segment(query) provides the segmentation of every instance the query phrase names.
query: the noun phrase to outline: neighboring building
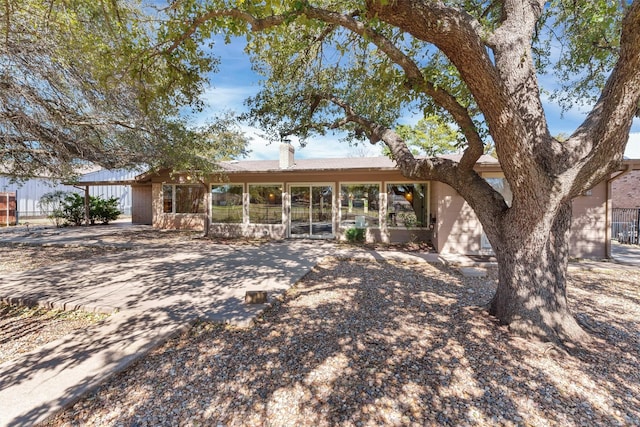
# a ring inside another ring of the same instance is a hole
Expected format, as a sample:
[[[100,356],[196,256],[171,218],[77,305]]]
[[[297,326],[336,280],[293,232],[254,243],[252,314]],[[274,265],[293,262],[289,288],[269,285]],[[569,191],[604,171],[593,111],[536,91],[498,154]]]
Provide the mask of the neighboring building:
[[[616,239],[621,243],[634,244],[640,244],[638,232],[640,228],[640,170],[634,170],[630,167],[621,172],[612,179],[611,186],[612,209],[611,216],[611,236]]]
[[[82,175],[76,185],[65,185],[53,179],[44,177],[35,178],[19,182],[12,182],[10,177],[0,175],[0,192],[16,192],[18,222],[29,218],[45,216],[49,214],[40,204],[40,198],[46,194],[57,191],[84,193],[84,181],[92,181],[88,192],[92,196],[99,196],[107,199],[115,196],[119,201],[118,208],[125,215],[131,215],[132,200],[130,183],[142,170],[100,170]]]
[[[623,174],[612,182],[612,208],[640,208],[640,170],[632,170],[627,173]]]
[[[484,254],[491,253],[491,247],[473,210],[452,187],[436,181],[413,182],[404,178],[389,158],[308,159],[294,160],[293,147],[282,144],[279,161],[234,161],[221,163],[226,175],[224,182],[193,183],[189,176],[164,172],[139,175],[133,184],[132,222],[151,224],[157,228],[188,229],[204,230],[207,206],[210,206],[209,234],[226,237],[266,237],[274,239],[297,238],[343,238],[350,228],[364,228],[367,241],[404,242],[415,240],[431,241],[439,253]],[[571,256],[583,258],[606,258],[609,253],[609,233],[608,229],[610,198],[609,182],[604,181],[574,200],[571,246]],[[512,196],[497,159],[489,156],[481,156],[475,169],[509,201]]]

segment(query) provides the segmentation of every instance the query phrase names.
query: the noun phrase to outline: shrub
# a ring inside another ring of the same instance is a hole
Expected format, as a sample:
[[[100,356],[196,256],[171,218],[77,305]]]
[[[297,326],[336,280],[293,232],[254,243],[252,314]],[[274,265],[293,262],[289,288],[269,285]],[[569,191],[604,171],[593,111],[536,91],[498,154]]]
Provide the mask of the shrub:
[[[116,220],[121,213],[118,208],[118,198],[112,197],[108,199],[104,199],[100,197],[90,197],[90,214],[92,223],[97,221],[103,224],[107,224],[111,221]]]
[[[422,225],[417,221],[417,216],[413,213],[402,213],[401,212],[400,217],[405,226],[405,227],[409,228],[418,226],[418,227]]]
[[[353,243],[356,242],[363,242],[365,239],[365,229],[361,228],[349,228],[346,232],[346,237],[348,241]]]
[[[63,220],[65,225],[69,224],[79,226],[85,221],[85,201],[83,196],[77,193],[56,192],[42,197],[46,200],[41,199],[41,205],[50,205],[55,206],[52,210],[50,217],[55,220],[56,226],[61,226]],[[122,212],[118,210],[118,198],[114,197],[107,199],[97,196],[89,196],[89,220],[91,224],[99,223],[106,224],[118,218]],[[52,203],[57,200],[57,204]]]
[[[65,197],[62,209],[62,216],[66,221],[66,222],[77,226],[82,225],[85,219],[84,197],[77,193],[68,193]]]
[[[39,206],[42,213],[47,215],[47,218],[51,220],[56,227],[61,227],[64,223],[64,215],[63,210],[65,198],[68,193],[64,191],[58,190],[43,195],[39,201]]]

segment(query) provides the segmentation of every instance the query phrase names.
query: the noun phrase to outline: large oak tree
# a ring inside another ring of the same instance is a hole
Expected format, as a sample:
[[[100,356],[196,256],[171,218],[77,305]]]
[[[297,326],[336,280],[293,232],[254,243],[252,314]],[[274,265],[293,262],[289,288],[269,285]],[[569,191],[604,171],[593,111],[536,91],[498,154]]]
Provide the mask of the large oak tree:
[[[265,75],[261,92],[249,102],[254,116],[261,125],[279,135],[296,134],[303,138],[332,129],[344,129],[352,138],[365,137],[372,143],[385,142],[403,174],[412,180],[439,180],[453,187],[475,211],[498,258],[499,284],[489,312],[519,333],[555,342],[574,343],[589,338],[568,309],[566,291],[572,199],[607,177],[620,165],[631,125],[640,97],[640,5],[637,1],[565,0],[424,1],[414,0],[334,0],[259,1],[181,0],[173,3],[167,33],[175,41],[165,46],[168,53],[194,40],[214,34],[245,35],[256,70]],[[466,141],[461,161],[414,157],[394,128],[400,115],[408,108],[421,108],[426,114],[441,113],[457,124]],[[569,104],[576,96],[592,96],[592,109],[572,135],[562,142],[550,135],[541,97],[540,74],[554,68],[565,84],[556,96]],[[514,197],[511,206],[472,168],[486,148],[489,134]]]

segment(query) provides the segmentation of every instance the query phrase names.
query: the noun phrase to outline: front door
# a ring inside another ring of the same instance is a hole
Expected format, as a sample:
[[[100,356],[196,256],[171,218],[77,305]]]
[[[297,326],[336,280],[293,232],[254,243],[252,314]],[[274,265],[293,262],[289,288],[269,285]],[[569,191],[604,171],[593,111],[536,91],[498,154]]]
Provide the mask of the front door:
[[[333,187],[329,185],[292,185],[290,188],[291,204],[290,223],[290,233],[291,237],[318,237],[329,238],[333,237],[332,205],[333,193]]]

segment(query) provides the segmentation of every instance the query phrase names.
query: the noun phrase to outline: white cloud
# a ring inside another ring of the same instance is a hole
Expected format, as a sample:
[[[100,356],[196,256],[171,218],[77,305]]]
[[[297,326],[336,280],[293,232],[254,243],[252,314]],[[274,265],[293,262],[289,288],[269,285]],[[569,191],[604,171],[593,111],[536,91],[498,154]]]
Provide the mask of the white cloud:
[[[330,136],[316,138],[308,141],[304,147],[301,147],[298,138],[291,138],[291,143],[295,149],[295,158],[300,159],[343,158],[353,156],[358,151],[363,151],[369,156],[375,156],[380,155],[380,150],[376,147],[366,144],[366,148],[372,147],[366,150],[357,150],[346,142],[339,141],[339,136]],[[242,129],[251,139],[249,146],[250,153],[246,160],[275,160],[279,158],[279,142],[271,142],[264,138],[260,130],[249,126],[243,126]]]

